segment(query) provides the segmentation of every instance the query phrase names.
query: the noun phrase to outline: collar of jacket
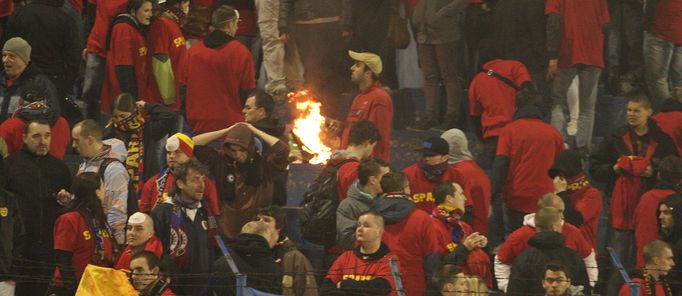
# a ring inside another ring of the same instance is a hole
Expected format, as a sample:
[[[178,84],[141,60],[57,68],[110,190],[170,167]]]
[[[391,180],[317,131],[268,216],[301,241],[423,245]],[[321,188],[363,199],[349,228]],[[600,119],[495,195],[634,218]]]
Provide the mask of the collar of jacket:
[[[223,45],[234,39],[235,38],[222,31],[218,30],[215,30],[209,34],[204,40],[204,43],[206,47],[214,49]]]
[[[522,119],[538,119],[543,120],[542,113],[542,112],[539,106],[535,105],[529,105],[521,108],[516,111],[513,117],[513,120]]]
[[[380,247],[375,253],[369,254],[365,254],[361,252],[361,248],[362,247],[358,246],[353,249],[353,253],[359,258],[363,259],[364,260],[374,261],[378,260],[382,258],[387,254],[389,253],[389,249],[385,243],[381,242]]]
[[[1,79],[0,78],[0,83],[4,88],[8,88],[16,86],[20,83],[29,79],[33,78],[39,74],[41,74],[40,69],[31,62],[27,65],[27,66],[25,70],[14,80],[14,84],[13,85],[8,87],[6,82],[7,78],[4,69],[2,71],[0,75]]]

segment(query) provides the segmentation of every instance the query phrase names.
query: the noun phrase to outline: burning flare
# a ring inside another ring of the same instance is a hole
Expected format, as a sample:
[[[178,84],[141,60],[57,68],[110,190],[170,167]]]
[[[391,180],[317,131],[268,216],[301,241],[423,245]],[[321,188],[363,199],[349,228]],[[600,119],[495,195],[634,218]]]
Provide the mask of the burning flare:
[[[310,154],[312,158],[307,161],[312,164],[325,164],[330,158],[332,154],[332,149],[327,146],[323,143],[324,134],[323,129],[325,122],[325,118],[321,114],[321,103],[316,101],[312,95],[307,90],[302,90],[295,93],[289,93],[289,101],[294,103],[295,108],[299,111],[299,116],[294,121],[293,133],[301,142],[301,149]]]

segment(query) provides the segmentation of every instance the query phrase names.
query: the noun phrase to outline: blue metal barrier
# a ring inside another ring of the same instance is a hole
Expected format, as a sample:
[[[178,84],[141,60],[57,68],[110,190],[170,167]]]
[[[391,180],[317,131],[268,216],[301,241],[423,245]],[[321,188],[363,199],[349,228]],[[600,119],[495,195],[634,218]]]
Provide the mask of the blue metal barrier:
[[[389,265],[391,269],[391,270],[398,296],[405,296],[405,291],[401,280],[396,258],[390,258],[389,261]]]
[[[630,277],[622,264],[618,255],[610,246],[607,249],[611,257],[612,261],[614,265],[619,271],[622,277],[629,287],[630,292],[630,296],[640,296],[640,284],[638,283],[632,282]]]

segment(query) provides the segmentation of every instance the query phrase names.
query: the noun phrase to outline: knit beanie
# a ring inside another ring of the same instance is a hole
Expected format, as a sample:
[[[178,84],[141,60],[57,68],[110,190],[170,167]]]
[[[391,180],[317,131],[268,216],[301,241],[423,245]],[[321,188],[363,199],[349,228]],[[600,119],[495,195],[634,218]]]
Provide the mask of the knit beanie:
[[[8,51],[13,53],[20,57],[27,65],[30,61],[31,52],[32,48],[30,46],[27,41],[19,37],[15,37],[10,39],[5,43],[3,47],[3,51]]]
[[[167,151],[175,151],[179,149],[190,158],[193,156],[193,151],[194,143],[192,139],[188,136],[182,133],[177,133],[167,139],[165,147]]]

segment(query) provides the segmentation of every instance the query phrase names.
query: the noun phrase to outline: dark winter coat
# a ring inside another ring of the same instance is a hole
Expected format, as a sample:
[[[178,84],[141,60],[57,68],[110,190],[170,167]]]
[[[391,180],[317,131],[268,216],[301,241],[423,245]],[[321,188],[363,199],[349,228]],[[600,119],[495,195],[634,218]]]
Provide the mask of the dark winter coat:
[[[544,268],[547,264],[552,262],[561,263],[569,269],[571,274],[572,285],[582,285],[585,289],[586,295],[590,295],[591,289],[583,260],[576,252],[566,247],[564,243],[564,238],[561,233],[552,231],[543,231],[535,234],[529,241],[529,248],[518,256],[512,264],[510,279],[507,291],[507,295],[511,296],[530,295],[542,295],[546,292],[542,286],[542,280],[544,277]]]
[[[57,89],[47,76],[44,75],[34,63],[29,63],[24,71],[14,82],[11,86],[7,85],[7,79],[4,69],[0,72],[0,123],[11,117],[18,108],[19,100],[22,88],[27,82],[32,81],[36,83],[41,88],[45,90],[45,96],[48,102],[48,104],[56,116],[60,116],[61,112]]]
[[[14,194],[18,203],[19,211],[23,221],[27,237],[31,239],[30,247],[19,251],[22,256],[30,258],[53,254],[53,232],[54,224],[58,216],[58,211],[61,207],[56,201],[55,194],[62,189],[69,189],[71,185],[71,174],[65,163],[48,154],[44,156],[37,156],[25,148],[5,159],[3,175],[6,190]]]
[[[25,233],[17,201],[12,194],[4,190],[0,189],[0,282],[11,279],[17,279],[12,277],[12,264],[14,258],[20,256],[19,252],[25,243]]]
[[[680,295],[682,292],[682,268],[678,263],[682,258],[682,223],[678,223],[682,220],[682,195],[677,194],[666,197],[658,206],[656,212],[656,217],[659,217],[660,213],[660,205],[664,204],[671,208],[672,208],[673,220],[673,229],[670,231],[664,231],[661,229],[660,220],[657,219],[659,234],[662,240],[671,245],[674,256],[674,261],[676,264],[668,274],[668,282],[670,283],[673,295]]]
[[[315,276],[315,271],[312,265],[305,255],[298,250],[293,242],[287,238],[276,244],[272,250],[276,262],[280,265],[283,270],[282,286],[283,289],[282,294],[285,296],[314,296],[318,295],[318,289]]]
[[[526,65],[530,73],[535,73],[546,70],[549,59],[546,44],[546,31],[545,0],[506,0],[498,2],[493,13],[494,24],[493,24],[496,43],[496,48],[501,58],[519,61]]]

